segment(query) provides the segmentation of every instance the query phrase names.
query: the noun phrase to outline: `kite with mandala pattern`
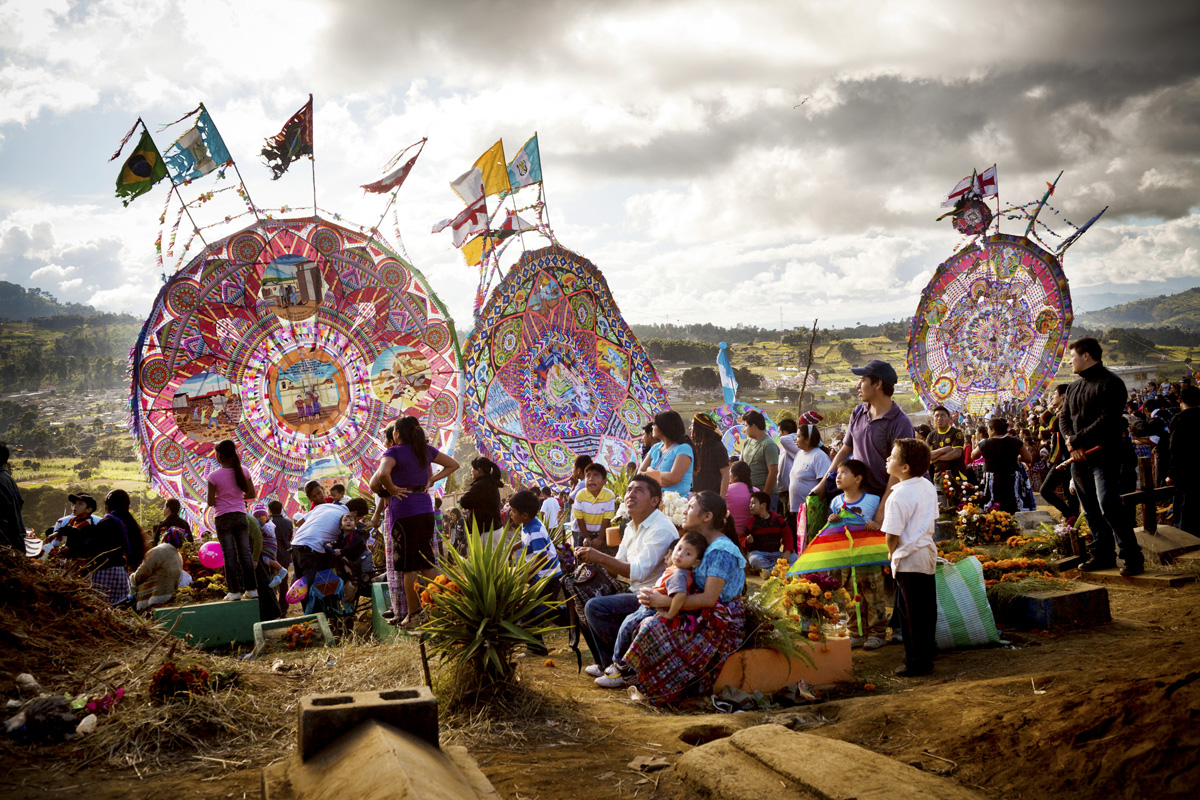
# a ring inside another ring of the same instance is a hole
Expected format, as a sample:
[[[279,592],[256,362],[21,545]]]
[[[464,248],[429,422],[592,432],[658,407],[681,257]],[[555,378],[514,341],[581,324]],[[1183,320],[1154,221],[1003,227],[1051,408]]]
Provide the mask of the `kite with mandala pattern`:
[[[923,294],[911,324],[908,346],[908,366],[916,390],[928,408],[943,405],[952,410],[981,414],[1008,400],[1024,401],[1039,396],[1053,379],[1061,363],[1073,317],[1068,283],[1058,259],[1024,236],[995,234],[981,238],[940,265]]]
[[[283,499],[290,514],[299,510],[293,495],[307,479],[349,480],[362,491],[382,452],[381,430],[402,413],[420,417],[435,447],[451,450],[461,418],[461,354],[451,318],[422,275],[383,244],[334,223],[308,220],[265,220],[213,244],[167,281],[155,302],[132,355],[131,421],[150,480],[158,493],[178,498],[199,518],[205,510],[207,474],[215,468],[214,443],[232,438],[262,497]]]
[[[614,469],[637,459],[643,426],[658,412],[669,408],[667,396],[647,355],[621,316],[603,276],[591,262],[557,245],[525,253],[491,294],[464,348],[464,426],[474,435],[479,450],[528,486],[561,485],[569,479],[576,455],[588,455]]]

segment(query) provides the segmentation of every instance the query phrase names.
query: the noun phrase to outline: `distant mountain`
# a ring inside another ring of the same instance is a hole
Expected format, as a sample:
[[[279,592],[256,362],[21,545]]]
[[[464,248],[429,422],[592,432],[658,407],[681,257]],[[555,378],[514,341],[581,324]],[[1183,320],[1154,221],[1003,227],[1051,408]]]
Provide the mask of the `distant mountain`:
[[[1165,327],[1200,328],[1200,286],[1175,294],[1143,299],[1076,316],[1074,324],[1089,328],[1104,328],[1116,326],[1129,327]]]
[[[48,293],[38,288],[26,288],[16,284],[0,281],[0,318],[16,321],[26,321],[33,318],[69,315],[81,315],[88,316],[98,314],[97,309],[88,305],[73,303],[64,304]]]

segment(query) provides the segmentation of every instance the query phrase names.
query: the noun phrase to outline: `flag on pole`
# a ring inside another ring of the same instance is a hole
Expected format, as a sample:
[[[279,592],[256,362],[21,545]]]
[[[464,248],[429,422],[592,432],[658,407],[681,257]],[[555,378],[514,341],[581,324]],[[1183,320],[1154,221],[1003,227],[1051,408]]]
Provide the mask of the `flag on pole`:
[[[423,138],[419,143],[421,147],[413,157],[378,181],[362,186],[365,192],[378,193],[383,193],[399,187],[403,184],[420,154],[426,139]],[[399,160],[400,155],[393,159],[392,164]],[[413,147],[409,146],[404,152]]]
[[[527,231],[531,231],[535,230],[534,226],[525,220],[519,217],[517,213],[509,210],[505,220],[495,232],[497,240],[501,241],[513,235]]]
[[[513,190],[541,182],[542,178],[537,134],[535,133],[524,145],[507,167],[508,180]]]
[[[488,230],[488,222],[484,197],[480,197],[476,202],[470,205],[454,219],[446,219],[433,226],[432,233],[437,233],[451,226],[454,245],[461,248],[468,239],[477,234]]]
[[[952,207],[970,191],[976,190],[977,176],[974,171],[971,176],[965,177],[958,182],[945,200],[941,204],[942,207]]]
[[[125,198],[122,204],[127,207],[132,200],[148,191],[157,183],[167,176],[167,169],[159,152],[147,130],[143,130],[143,134],[134,150],[124,163],[116,182],[116,196]]]
[[[717,361],[724,397],[725,404],[731,404],[736,402],[736,396],[738,385],[730,360],[726,342],[720,342]]]
[[[178,183],[199,178],[230,162],[231,158],[225,145],[206,110],[201,110],[196,125],[185,133],[164,152],[164,159],[172,175],[172,179]]]
[[[976,191],[983,197],[988,197],[997,196],[998,192],[998,184],[997,167],[994,163],[993,166],[978,174]]]
[[[273,172],[273,180],[277,180],[285,173],[292,163],[304,155],[313,156],[313,101],[311,93],[305,105],[289,118],[279,133],[266,140],[266,145],[261,152],[266,164]]]
[[[450,183],[451,188],[469,205],[473,204],[484,197],[484,182],[481,169],[476,165]]]
[[[464,244],[461,248],[462,255],[467,266],[477,266],[486,258],[490,256],[496,240],[491,236],[485,234],[477,236]]]
[[[495,144],[476,160],[473,166],[480,169],[486,195],[494,195],[509,191],[511,187],[504,153],[502,140],[498,140]],[[467,197],[462,198],[470,202]]]

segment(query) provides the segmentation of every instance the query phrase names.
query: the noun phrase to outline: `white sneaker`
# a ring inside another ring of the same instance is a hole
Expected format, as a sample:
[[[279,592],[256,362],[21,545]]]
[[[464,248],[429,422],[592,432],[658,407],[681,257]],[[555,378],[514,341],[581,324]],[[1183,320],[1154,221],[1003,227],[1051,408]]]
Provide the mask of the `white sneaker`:
[[[231,593],[227,593],[223,599],[226,601],[237,601],[243,598],[241,593]]]
[[[281,568],[280,572],[275,575],[269,583],[270,588],[274,588],[280,585],[287,576],[287,568]]]
[[[258,599],[259,596],[257,590],[250,590],[243,595],[242,599]]]
[[[863,646],[863,650],[873,650],[878,649],[886,645],[887,643],[884,639],[874,636],[872,636],[867,638]]]
[[[623,670],[614,663],[611,664],[604,670],[603,675],[609,677],[620,677]]]
[[[584,668],[585,674],[594,678],[602,677],[605,673],[598,664],[591,664]]]
[[[619,689],[624,688],[627,684],[623,677],[617,676],[613,677],[607,676],[603,676],[595,679],[595,684],[602,688]]]

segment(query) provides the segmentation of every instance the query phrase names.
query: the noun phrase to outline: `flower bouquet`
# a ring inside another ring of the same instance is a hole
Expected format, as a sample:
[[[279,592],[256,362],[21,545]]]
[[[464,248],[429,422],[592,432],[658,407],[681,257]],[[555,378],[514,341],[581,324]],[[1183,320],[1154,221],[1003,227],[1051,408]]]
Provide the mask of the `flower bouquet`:
[[[1012,515],[993,507],[987,510],[981,508],[973,503],[968,503],[957,513],[956,533],[959,538],[970,544],[999,544],[1019,533],[1019,528]]]

